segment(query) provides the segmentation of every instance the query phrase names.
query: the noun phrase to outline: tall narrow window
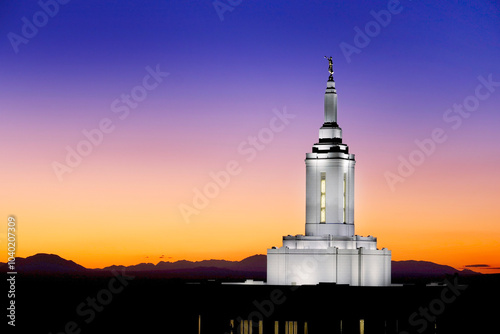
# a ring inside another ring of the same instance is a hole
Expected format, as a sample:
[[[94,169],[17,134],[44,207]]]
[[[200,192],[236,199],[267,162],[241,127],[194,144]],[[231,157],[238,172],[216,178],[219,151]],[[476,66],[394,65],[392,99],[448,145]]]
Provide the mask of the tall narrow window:
[[[285,334],[298,334],[298,330],[297,321],[286,321],[285,324]]]
[[[325,223],[326,221],[326,173],[322,172],[321,175],[320,192],[321,190],[320,197],[320,223]]]
[[[346,219],[347,201],[347,173],[344,173],[343,184],[343,222],[346,223]]]

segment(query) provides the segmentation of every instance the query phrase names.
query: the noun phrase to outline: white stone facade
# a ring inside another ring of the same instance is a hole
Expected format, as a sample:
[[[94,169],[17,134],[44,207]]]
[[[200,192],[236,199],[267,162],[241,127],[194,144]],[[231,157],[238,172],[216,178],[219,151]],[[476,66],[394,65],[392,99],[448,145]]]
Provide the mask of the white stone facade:
[[[354,155],[349,153],[348,145],[342,143],[342,131],[337,123],[337,97],[334,79],[330,76],[325,95],[325,121],[319,132],[319,142],[313,145],[313,153],[306,153],[306,216],[305,235],[289,236],[283,237],[283,247],[268,249],[267,256],[267,283],[278,285],[294,285],[326,283],[346,284],[356,286],[386,286],[391,284],[391,251],[385,249],[377,249],[377,239],[371,236],[363,237],[354,234],[354,176],[355,162]]]

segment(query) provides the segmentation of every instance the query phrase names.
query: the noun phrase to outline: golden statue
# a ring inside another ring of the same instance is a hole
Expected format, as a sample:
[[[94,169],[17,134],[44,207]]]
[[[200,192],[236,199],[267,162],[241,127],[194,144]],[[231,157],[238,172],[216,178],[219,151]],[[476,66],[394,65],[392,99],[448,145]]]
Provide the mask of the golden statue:
[[[325,56],[323,57],[329,61],[329,70],[328,68],[330,75],[329,80],[333,80],[333,64],[332,57],[327,57]]]

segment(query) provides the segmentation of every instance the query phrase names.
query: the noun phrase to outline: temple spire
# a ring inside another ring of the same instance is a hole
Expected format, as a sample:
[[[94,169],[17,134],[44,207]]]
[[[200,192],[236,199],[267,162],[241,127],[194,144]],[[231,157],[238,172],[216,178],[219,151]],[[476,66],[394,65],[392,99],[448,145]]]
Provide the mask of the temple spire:
[[[324,108],[324,113],[325,123],[337,123],[337,96],[335,86],[335,82],[333,79],[333,66],[332,57],[327,58],[325,55],[325,57],[329,62],[329,71],[330,75],[327,84],[327,88],[325,93]]]

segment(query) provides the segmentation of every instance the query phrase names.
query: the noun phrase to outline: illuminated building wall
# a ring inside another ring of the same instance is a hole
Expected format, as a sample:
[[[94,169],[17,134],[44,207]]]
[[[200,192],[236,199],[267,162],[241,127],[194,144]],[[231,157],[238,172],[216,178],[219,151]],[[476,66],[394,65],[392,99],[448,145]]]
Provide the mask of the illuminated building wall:
[[[306,216],[305,235],[289,236],[283,237],[283,247],[268,249],[267,256],[267,284],[288,285],[315,284],[326,282],[359,286],[385,286],[391,284],[391,252],[386,249],[377,250],[377,239],[371,236],[363,237],[354,234],[354,195],[355,155],[349,153],[349,147],[342,142],[342,131],[337,122],[337,97],[332,67],[330,62],[330,74],[325,95],[325,121],[319,132],[319,141],[313,145],[312,153],[306,153]]]

